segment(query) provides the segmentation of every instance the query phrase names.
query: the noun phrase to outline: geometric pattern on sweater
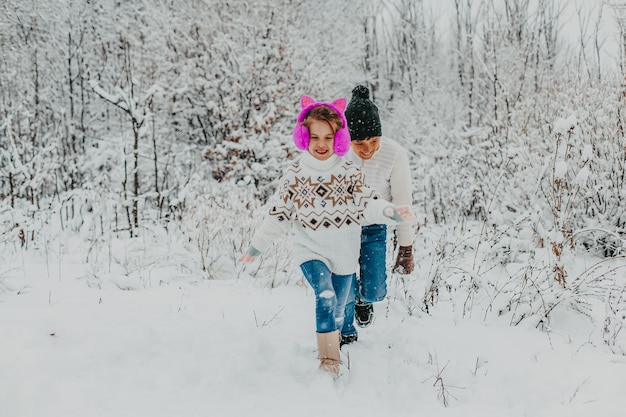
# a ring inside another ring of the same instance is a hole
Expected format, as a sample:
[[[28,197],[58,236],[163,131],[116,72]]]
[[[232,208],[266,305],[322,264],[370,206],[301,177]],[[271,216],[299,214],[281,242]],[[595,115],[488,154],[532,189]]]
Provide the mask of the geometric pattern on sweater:
[[[314,182],[311,178],[304,176],[295,176],[294,183],[287,185],[287,189],[283,196],[283,202],[291,200],[297,209],[312,207],[316,198],[322,198],[322,206],[327,205],[327,199],[332,206],[341,206],[345,205],[353,192],[354,188],[348,181],[347,177],[340,173],[338,176],[332,175],[329,181],[324,181],[324,178],[320,177]]]
[[[305,226],[315,230],[320,227],[328,228],[333,227],[339,228],[343,225],[350,225],[354,223],[359,224],[359,218],[358,213],[353,214],[344,212],[337,211],[334,213],[311,213],[307,216],[299,216],[301,223]]]
[[[319,176],[314,179],[303,173],[300,163],[294,163],[288,170],[284,182],[280,185],[279,194],[280,198],[284,204],[275,206],[270,209],[270,214],[276,217],[281,222],[291,220],[293,211],[297,213],[298,220],[304,227],[314,230],[321,228],[339,228],[345,225],[360,224],[360,213],[358,209],[363,198],[378,198],[377,193],[370,189],[363,187],[363,174],[352,162],[347,162],[342,165],[343,172],[335,172],[329,176]]]

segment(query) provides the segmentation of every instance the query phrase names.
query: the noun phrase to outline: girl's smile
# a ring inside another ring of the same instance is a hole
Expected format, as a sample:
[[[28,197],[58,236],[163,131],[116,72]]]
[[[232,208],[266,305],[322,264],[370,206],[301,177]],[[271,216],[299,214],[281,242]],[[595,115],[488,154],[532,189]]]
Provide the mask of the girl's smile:
[[[312,120],[309,126],[310,140],[308,150],[316,159],[324,161],[331,157],[334,153],[334,137],[335,133],[328,122],[316,120]]]

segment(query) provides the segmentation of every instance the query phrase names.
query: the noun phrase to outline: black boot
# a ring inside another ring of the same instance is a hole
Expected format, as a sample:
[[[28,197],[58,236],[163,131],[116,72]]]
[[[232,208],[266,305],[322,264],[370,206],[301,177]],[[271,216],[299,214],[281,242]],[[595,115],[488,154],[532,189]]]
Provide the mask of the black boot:
[[[341,335],[340,347],[344,345],[347,345],[357,341],[358,339],[358,335],[356,332],[355,334],[345,335]]]
[[[374,316],[373,305],[361,301],[357,296],[355,304],[355,320],[358,326],[363,328],[369,326],[373,321]]]

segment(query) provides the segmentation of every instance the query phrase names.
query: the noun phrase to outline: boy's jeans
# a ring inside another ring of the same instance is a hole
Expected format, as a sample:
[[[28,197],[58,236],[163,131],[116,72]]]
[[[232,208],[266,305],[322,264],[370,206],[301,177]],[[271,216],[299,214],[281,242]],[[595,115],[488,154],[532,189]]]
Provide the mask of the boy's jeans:
[[[360,257],[359,261],[360,265],[360,270],[359,279],[354,278],[351,286],[349,298],[346,304],[344,324],[341,333],[344,336],[354,335],[358,332],[354,326],[354,312],[355,296],[366,303],[371,303],[383,300],[387,293],[386,254],[386,225],[370,225],[362,227]]]
[[[301,264],[300,267],[305,277],[313,289],[315,294],[316,304],[316,330],[319,334],[342,329],[343,324],[345,307],[350,291],[351,286],[356,274],[344,275],[338,275],[331,272],[324,262],[317,260],[312,260]]]

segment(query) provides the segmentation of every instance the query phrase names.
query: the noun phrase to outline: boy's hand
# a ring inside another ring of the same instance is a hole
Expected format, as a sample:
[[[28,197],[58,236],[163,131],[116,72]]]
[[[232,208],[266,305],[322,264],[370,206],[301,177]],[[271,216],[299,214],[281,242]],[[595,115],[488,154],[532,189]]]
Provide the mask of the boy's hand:
[[[414,269],[414,263],[412,249],[412,245],[407,246],[400,246],[399,249],[395,264],[393,268],[393,272],[398,273],[402,275],[406,275],[412,273]]]

